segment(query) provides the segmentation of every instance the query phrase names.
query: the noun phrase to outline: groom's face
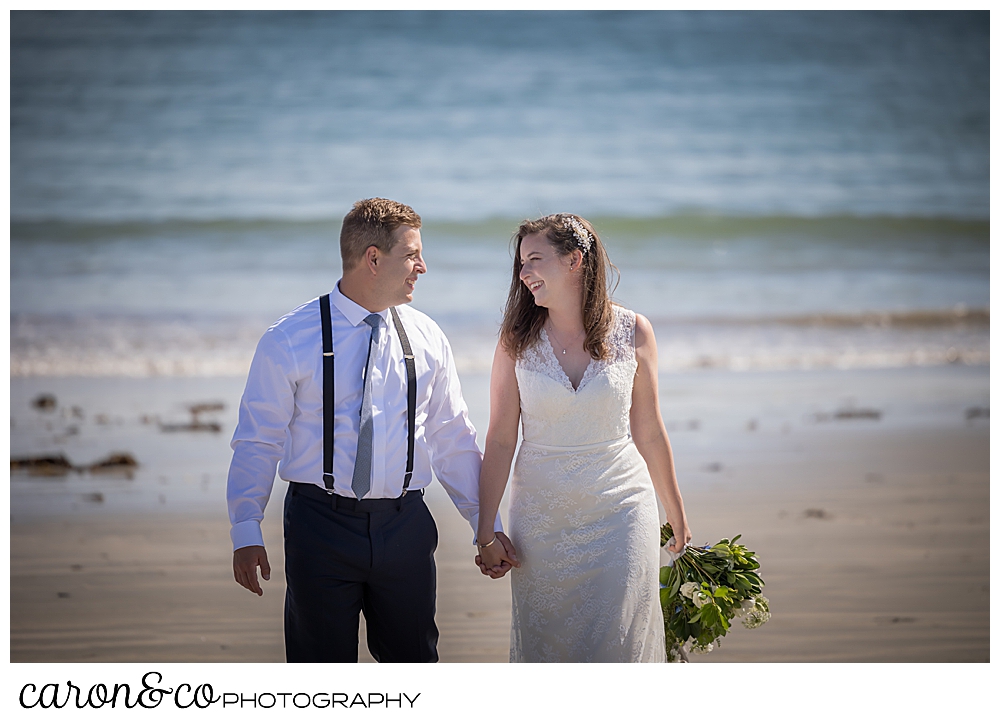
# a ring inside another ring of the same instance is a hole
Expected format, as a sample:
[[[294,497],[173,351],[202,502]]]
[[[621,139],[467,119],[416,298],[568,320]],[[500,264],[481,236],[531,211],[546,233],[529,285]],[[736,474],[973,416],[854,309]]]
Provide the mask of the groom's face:
[[[425,273],[427,269],[422,256],[422,243],[419,230],[408,226],[400,226],[393,234],[395,242],[390,252],[378,255],[377,278],[381,293],[388,305],[393,306],[411,302],[418,275]]]

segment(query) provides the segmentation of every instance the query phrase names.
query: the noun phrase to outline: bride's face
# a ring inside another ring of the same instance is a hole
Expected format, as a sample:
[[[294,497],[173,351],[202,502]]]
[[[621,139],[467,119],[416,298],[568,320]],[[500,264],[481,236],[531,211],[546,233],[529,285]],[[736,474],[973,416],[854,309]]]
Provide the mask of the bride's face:
[[[544,232],[524,236],[520,245],[521,268],[520,279],[532,294],[536,305],[547,308],[559,300],[568,301],[575,298],[579,292],[578,282],[573,272],[579,268],[579,251],[561,257]]]

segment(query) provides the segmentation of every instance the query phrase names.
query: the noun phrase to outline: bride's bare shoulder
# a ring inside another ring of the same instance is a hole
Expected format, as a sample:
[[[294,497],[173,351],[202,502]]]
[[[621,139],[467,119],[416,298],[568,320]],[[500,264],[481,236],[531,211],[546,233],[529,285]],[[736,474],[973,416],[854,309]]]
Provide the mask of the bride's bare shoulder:
[[[637,351],[646,348],[655,348],[655,337],[652,325],[646,317],[641,314],[635,313],[635,347]]]
[[[508,370],[512,373],[515,367],[516,360],[506,348],[502,341],[498,341],[495,350],[493,362],[493,366],[494,372],[501,370]]]

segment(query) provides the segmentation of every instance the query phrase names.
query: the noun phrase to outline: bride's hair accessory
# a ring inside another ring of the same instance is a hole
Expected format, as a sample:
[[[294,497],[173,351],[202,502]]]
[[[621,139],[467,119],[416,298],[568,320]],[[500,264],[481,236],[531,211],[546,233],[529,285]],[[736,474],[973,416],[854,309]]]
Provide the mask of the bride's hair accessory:
[[[563,219],[563,224],[565,228],[571,230],[579,248],[585,255],[591,248],[592,242],[592,238],[590,234],[580,221],[575,217],[567,214]]]

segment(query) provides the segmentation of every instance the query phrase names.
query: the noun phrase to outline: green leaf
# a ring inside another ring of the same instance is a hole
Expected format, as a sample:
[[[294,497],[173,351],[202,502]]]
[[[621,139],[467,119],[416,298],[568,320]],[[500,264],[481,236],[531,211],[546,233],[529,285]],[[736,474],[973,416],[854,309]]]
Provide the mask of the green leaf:
[[[676,575],[671,585],[670,589],[671,593],[671,597],[675,596],[678,594],[681,583],[681,579],[680,575]]]
[[[665,566],[660,568],[659,573],[659,583],[662,585],[670,585],[670,576],[674,573],[674,569],[670,567]]]
[[[661,588],[659,592],[660,597],[661,607],[666,611],[669,609],[672,596],[669,589],[665,588]]]
[[[705,623],[709,625],[713,624],[716,620],[718,616],[718,607],[713,603],[705,603],[700,610],[700,619]]]

